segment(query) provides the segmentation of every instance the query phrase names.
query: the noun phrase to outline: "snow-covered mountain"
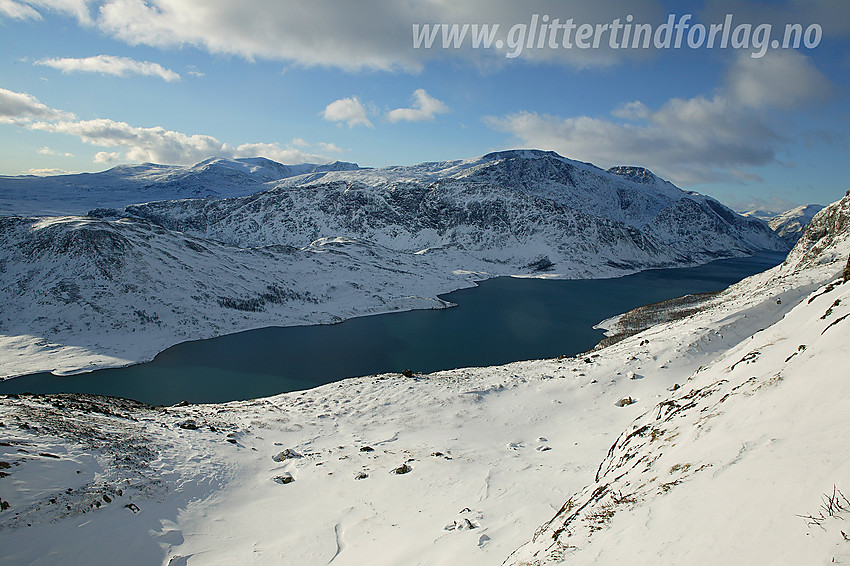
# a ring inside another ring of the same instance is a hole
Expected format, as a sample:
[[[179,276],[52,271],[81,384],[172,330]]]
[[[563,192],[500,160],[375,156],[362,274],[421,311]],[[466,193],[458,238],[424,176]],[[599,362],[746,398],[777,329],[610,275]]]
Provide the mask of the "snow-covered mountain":
[[[768,224],[770,228],[791,246],[794,245],[803,233],[808,223],[811,221],[815,214],[825,207],[817,204],[810,204],[794,208],[781,213],[759,210],[753,210],[741,213],[742,216],[753,218],[757,218]]]
[[[740,212],[741,216],[756,218],[761,220],[765,222],[769,222],[773,218],[774,218],[780,214],[782,214],[777,212],[758,209],[751,210]]]
[[[61,562],[65,564],[167,564],[274,563],[354,565],[435,564],[847,564],[850,559],[846,531],[850,502],[848,442],[850,283],[841,277],[850,253],[850,195],[817,215],[785,263],[666,317],[666,321],[610,345],[572,358],[519,362],[496,367],[459,369],[432,374],[367,376],[264,399],[224,404],[154,408],[127,401],[83,396],[0,396],[0,549],[9,563]],[[168,232],[149,227],[157,239]]]
[[[211,158],[192,166],[172,166],[147,163],[139,165],[120,165],[99,173],[84,173],[42,177],[32,176],[0,176],[0,215],[53,215],[84,214],[95,208],[118,208],[131,204],[154,200],[211,197],[216,198],[249,195],[269,188],[266,184],[297,175],[313,174],[319,176],[328,171],[358,169],[357,164],[341,162],[318,164],[284,165],[265,158],[241,158],[237,159]]]
[[[793,246],[803,234],[807,225],[810,223],[815,214],[824,208],[823,205],[811,204],[798,207],[787,211],[776,216],[768,221],[769,226],[773,230],[784,240]]]
[[[264,159],[208,160],[190,168],[147,166],[115,169],[72,181],[98,187],[82,200],[116,186],[115,200],[135,195],[251,192],[262,186],[265,190],[241,197],[170,200],[127,206],[121,210],[100,206],[87,217],[0,218],[2,285],[0,289],[0,378],[44,370],[63,373],[146,360],[174,343],[265,326],[322,323],[363,314],[441,305],[436,295],[473,284],[472,280],[504,275],[541,275],[568,278],[613,277],[648,268],[689,265],[764,249],[781,250],[786,245],[761,222],[742,218],[711,198],[680,190],[643,169],[626,166],[606,171],[547,152],[520,149],[467,160],[368,170],[346,164],[286,166]]]
[[[577,256],[598,254],[611,247],[617,248],[618,264],[636,269],[745,254],[757,249],[787,250],[762,223],[741,217],[711,198],[683,191],[642,169],[623,167],[606,172],[591,165],[566,159],[550,151],[512,150],[467,160],[368,170],[327,172],[317,184],[312,175],[291,178],[262,194],[232,199],[204,199],[150,203],[125,208],[125,213],[177,230],[243,247],[274,244],[305,245],[317,237],[342,236],[367,239],[398,251],[412,252],[445,247],[482,252],[497,260],[523,265],[536,260],[528,251],[547,256],[553,264],[573,262]]]

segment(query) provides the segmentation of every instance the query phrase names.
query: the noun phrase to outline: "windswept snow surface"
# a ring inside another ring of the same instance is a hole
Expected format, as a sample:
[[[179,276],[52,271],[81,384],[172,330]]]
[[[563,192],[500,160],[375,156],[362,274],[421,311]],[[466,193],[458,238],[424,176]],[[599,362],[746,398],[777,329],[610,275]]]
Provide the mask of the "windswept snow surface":
[[[381,375],[350,379],[311,390],[245,402],[153,408],[122,401],[74,396],[1,397],[0,494],[0,555],[7,563],[242,564],[544,564],[560,562],[586,564],[826,564],[850,562],[844,527],[849,505],[838,494],[850,495],[848,444],[850,285],[838,279],[850,252],[850,196],[820,213],[784,264],[736,284],[690,316],[652,327],[610,346],[572,358],[532,361],[411,376]],[[836,493],[837,505],[822,507],[824,494]]]

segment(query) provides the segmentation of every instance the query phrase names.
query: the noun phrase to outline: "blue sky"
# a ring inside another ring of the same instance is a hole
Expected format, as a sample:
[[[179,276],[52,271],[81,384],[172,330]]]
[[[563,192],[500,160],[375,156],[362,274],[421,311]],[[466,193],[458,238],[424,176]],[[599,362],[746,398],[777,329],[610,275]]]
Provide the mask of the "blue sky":
[[[353,2],[257,0],[0,0],[0,174],[15,175],[104,170],[119,163],[152,162],[191,164],[211,156],[240,157],[261,155],[286,163],[341,160],[376,166],[464,158],[513,147],[543,148],[606,168],[618,164],[643,165],[682,187],[710,194],[738,209],[759,208],[782,210],[803,203],[837,201],[850,186],[844,170],[848,155],[850,72],[850,3],[827,0],[665,2],[658,0],[588,2],[483,0],[451,3],[439,0]],[[566,48],[556,34],[555,46],[534,44],[514,58],[507,57],[510,29],[531,22],[534,14],[578,25],[631,21],[661,27],[670,15],[693,14],[682,36],[701,23],[706,29],[732,15],[733,27],[749,23],[751,43],[758,25],[770,24],[770,38],[782,38],[786,23],[821,30],[811,48],[758,50],[752,48],[688,48],[611,46],[610,33],[600,32],[599,48]],[[439,38],[431,48],[413,48],[413,24],[498,24],[503,48],[473,49],[468,38],[459,48],[443,48]]]

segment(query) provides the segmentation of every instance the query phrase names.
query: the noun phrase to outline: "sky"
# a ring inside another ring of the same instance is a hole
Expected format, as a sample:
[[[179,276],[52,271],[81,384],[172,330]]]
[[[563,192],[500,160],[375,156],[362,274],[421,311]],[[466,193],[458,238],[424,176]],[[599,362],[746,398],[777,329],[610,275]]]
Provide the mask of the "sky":
[[[551,1],[479,0],[373,0],[369,2],[259,0],[0,0],[0,175],[42,175],[104,170],[119,164],[149,162],[191,165],[209,157],[267,157],[286,164],[342,160],[374,167],[469,158],[508,148],[540,148],[605,168],[620,164],[643,166],[683,188],[707,193],[738,210],[760,209],[782,211],[806,203],[827,204],[841,198],[850,186],[846,171],[850,117],[850,1],[823,0],[666,2],[662,0]],[[444,44],[442,35],[469,25],[461,41]],[[486,24],[492,42],[472,45]]]

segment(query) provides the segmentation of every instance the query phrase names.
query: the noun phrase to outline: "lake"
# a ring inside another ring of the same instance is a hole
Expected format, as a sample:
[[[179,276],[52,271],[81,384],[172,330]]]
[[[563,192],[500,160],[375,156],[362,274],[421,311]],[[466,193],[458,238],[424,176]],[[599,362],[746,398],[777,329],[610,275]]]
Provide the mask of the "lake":
[[[211,339],[181,343],[162,352],[150,363],[61,377],[44,372],[0,382],[0,393],[88,393],[123,397],[165,406],[184,400],[195,403],[251,399],[289,391],[306,389],[349,377],[409,369],[418,373],[462,367],[495,365],[513,361],[572,355],[591,349],[604,335],[593,327],[597,322],[639,306],[687,294],[720,290],[737,281],[783,262],[784,254],[761,254],[750,257],[721,260],[693,268],[651,270],[619,278],[590,280],[549,280],[503,277],[481,282],[478,287],[452,292],[441,297],[460,306],[448,309],[411,311],[355,318],[333,325],[263,328]]]

